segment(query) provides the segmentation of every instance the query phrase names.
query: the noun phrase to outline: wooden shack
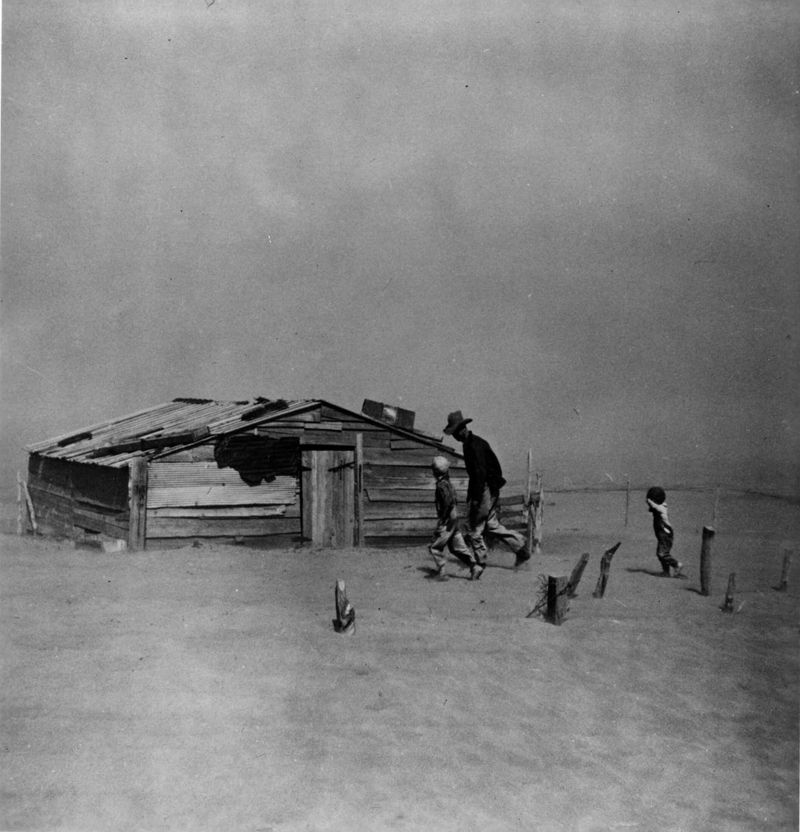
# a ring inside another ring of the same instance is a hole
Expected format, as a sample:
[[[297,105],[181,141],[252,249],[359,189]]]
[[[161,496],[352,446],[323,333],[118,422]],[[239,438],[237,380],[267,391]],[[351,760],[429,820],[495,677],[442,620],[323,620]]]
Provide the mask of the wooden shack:
[[[432,457],[440,453],[451,461],[451,478],[462,500],[467,488],[462,456],[435,436],[413,428],[414,413],[367,400],[360,413],[320,400],[286,401],[260,398],[242,403],[182,398],[29,446],[28,488],[40,533],[79,539],[95,537],[123,539],[129,549],[162,548],[207,539],[277,545],[347,546],[428,538],[434,523],[434,483],[429,469]]]

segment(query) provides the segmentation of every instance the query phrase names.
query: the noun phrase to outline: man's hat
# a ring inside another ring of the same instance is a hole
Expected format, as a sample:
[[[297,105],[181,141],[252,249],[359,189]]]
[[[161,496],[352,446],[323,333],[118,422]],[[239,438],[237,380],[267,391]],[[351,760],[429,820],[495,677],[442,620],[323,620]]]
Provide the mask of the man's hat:
[[[448,424],[443,428],[443,432],[448,435],[452,435],[461,427],[473,421],[472,419],[465,419],[461,411],[451,412],[448,416]]]

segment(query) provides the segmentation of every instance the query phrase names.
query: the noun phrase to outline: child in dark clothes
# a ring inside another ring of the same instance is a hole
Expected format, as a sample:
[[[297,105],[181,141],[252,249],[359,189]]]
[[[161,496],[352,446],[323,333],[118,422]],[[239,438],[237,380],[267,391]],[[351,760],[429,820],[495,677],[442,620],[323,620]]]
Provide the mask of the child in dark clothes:
[[[666,500],[666,493],[662,487],[652,487],[647,491],[646,499],[648,510],[652,513],[654,531],[657,541],[656,555],[661,565],[664,577],[677,577],[681,575],[682,564],[671,555],[671,551],[674,540],[674,531],[669,521]],[[671,576],[670,568],[674,570]]]

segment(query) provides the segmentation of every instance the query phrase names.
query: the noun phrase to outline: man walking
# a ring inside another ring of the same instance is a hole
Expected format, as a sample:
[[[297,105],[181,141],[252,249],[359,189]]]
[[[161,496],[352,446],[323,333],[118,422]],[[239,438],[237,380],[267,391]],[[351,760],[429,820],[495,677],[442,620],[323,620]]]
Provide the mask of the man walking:
[[[485,531],[498,537],[516,553],[516,568],[528,560],[530,556],[525,538],[517,532],[506,528],[501,524],[497,515],[497,506],[501,488],[506,484],[500,464],[488,442],[473,433],[465,426],[473,420],[464,418],[460,410],[449,414],[447,424],[443,430],[445,434],[451,435],[463,445],[464,460],[469,479],[467,498],[468,512],[465,534],[468,543],[472,549],[476,562],[471,571],[471,578],[476,581],[484,571],[488,552],[484,538]]]

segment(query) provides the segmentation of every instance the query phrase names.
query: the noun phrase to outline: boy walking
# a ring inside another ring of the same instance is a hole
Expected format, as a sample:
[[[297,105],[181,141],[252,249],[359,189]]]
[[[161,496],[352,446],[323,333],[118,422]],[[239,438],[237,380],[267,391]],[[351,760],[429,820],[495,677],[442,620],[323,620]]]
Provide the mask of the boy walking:
[[[653,525],[657,543],[656,555],[662,567],[663,575],[667,577],[677,577],[681,575],[682,564],[671,555],[671,551],[674,540],[674,531],[669,521],[666,500],[666,494],[663,488],[657,487],[651,487],[648,491],[646,497],[648,509],[653,516]],[[670,568],[674,570],[671,576]]]
[[[446,548],[468,567],[472,568],[476,562],[468,548],[458,527],[458,515],[456,495],[449,477],[449,462],[444,456],[435,456],[432,461],[432,472],[436,480],[435,501],[437,516],[437,523],[429,549],[436,565],[435,579],[447,580],[444,570],[446,560],[444,553]]]

